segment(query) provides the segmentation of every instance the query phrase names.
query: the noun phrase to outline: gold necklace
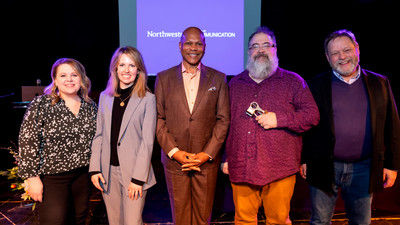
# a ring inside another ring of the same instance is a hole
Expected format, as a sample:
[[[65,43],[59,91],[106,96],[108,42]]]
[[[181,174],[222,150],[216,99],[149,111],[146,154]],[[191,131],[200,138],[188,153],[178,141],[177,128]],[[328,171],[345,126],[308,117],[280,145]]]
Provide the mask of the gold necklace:
[[[120,106],[122,107],[126,106],[125,105],[124,101],[131,97],[131,96],[133,92],[133,90],[130,95],[126,98],[125,98],[123,101],[119,95],[119,99],[121,100]]]

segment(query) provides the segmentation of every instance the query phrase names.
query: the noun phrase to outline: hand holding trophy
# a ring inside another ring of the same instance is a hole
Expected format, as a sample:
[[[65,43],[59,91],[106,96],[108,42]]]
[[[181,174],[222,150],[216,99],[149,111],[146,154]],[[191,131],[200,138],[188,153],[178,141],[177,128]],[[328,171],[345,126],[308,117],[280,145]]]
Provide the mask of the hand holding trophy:
[[[255,116],[259,116],[259,115],[267,113],[269,111],[264,110],[260,108],[257,102],[252,102],[249,107],[246,112],[246,114],[250,116],[250,117]]]
[[[272,112],[269,112],[266,110],[261,109],[257,102],[252,102],[246,112],[247,115],[251,117],[254,116],[256,117],[256,121],[265,129],[267,130],[272,128],[276,128],[277,127],[277,123],[276,114]]]

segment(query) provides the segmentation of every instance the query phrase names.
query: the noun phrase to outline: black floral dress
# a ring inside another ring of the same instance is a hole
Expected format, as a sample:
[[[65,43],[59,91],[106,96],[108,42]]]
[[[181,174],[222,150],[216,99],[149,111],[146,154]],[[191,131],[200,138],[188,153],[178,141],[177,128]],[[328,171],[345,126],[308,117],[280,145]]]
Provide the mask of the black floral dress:
[[[19,151],[20,155],[19,164],[19,175],[23,178],[35,177],[39,175],[58,174],[89,165],[92,140],[95,134],[96,126],[97,105],[93,102],[88,103],[82,100],[79,112],[76,116],[69,110],[62,99],[52,107],[51,103],[52,99],[49,95],[43,95],[35,98],[31,103],[25,114],[21,127],[19,137]]]

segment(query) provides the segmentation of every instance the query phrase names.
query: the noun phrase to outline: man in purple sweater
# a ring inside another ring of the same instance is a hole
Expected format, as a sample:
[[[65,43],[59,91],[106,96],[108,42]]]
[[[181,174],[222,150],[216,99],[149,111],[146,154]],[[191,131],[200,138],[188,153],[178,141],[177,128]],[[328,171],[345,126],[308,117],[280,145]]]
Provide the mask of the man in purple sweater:
[[[312,207],[311,224],[317,225],[324,224],[331,224],[339,189],[341,189],[341,195],[345,203],[346,213],[350,224],[371,224],[371,209],[372,193],[380,191],[393,185],[397,176],[397,172],[400,168],[400,121],[388,78],[361,68],[359,64],[359,46],[353,33],[347,30],[339,30],[329,34],[325,40],[325,53],[332,70],[316,77],[309,82],[310,88],[320,111],[321,120],[319,124],[304,135],[304,148],[302,154],[302,160],[301,173],[310,185],[310,194]]]
[[[233,197],[235,205],[235,224],[257,224],[257,214],[259,207],[263,204],[265,212],[267,223],[280,224],[291,224],[289,217],[290,203],[296,179],[295,174],[299,171],[302,142],[301,134],[319,122],[319,112],[306,83],[298,74],[279,68],[278,63],[276,43],[274,33],[266,27],[260,27],[249,37],[249,57],[246,70],[232,79],[229,84],[230,88],[231,110],[231,123],[226,148],[227,161],[222,165],[224,172],[229,174],[233,190]],[[248,108],[252,102],[256,102],[263,111],[259,110],[254,113],[254,109]]]

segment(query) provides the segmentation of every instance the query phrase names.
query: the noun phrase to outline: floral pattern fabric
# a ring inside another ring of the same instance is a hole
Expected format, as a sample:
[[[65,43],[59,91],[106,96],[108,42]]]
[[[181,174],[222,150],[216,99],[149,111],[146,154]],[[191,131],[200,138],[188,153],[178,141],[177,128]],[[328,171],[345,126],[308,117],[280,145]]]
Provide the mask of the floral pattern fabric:
[[[96,123],[97,107],[94,102],[88,103],[82,100],[78,114],[76,116],[71,112],[62,99],[52,107],[51,103],[52,99],[49,95],[43,95],[35,98],[31,103],[25,114],[21,127],[19,137],[19,150],[20,154],[19,167],[19,175],[23,178],[34,177],[40,175],[56,174],[66,172],[84,166],[88,166],[91,152],[91,145],[96,129]]]

